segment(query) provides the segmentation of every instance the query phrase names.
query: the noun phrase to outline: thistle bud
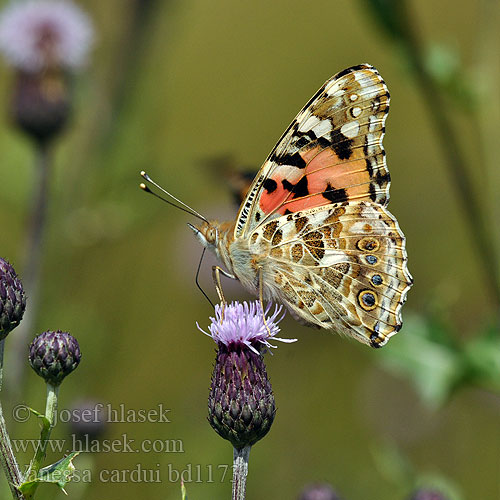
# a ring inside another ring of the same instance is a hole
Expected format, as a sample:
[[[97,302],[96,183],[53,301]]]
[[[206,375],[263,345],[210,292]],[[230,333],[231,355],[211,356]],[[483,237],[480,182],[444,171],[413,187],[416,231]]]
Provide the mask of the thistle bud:
[[[29,358],[30,364],[34,371],[50,385],[59,386],[63,379],[77,367],[80,361],[81,355],[79,345],[76,339],[68,333],[59,331],[46,331],[35,338],[30,345],[29,350]]]
[[[218,348],[211,384],[208,402],[208,419],[211,425],[220,436],[230,441],[237,451],[254,444],[268,433],[274,420],[276,410],[274,397],[264,362],[263,355],[267,348],[275,347],[268,342],[272,339],[293,343],[294,339],[281,339],[274,337],[279,331],[278,323],[282,318],[278,318],[282,308],[276,308],[274,314],[264,320],[261,305],[257,302],[249,304],[234,303],[227,305],[216,306],[215,318],[211,318],[208,335],[216,341]]]
[[[21,281],[19,279],[13,267],[4,259],[0,257],[0,340],[4,339],[13,329],[19,325],[24,313],[26,305],[26,298]]]
[[[61,132],[67,124],[70,113],[71,91],[67,75],[60,71],[50,71],[32,74],[21,71],[17,73],[14,86],[10,112],[13,122],[26,134],[37,142],[43,144],[47,143]]]

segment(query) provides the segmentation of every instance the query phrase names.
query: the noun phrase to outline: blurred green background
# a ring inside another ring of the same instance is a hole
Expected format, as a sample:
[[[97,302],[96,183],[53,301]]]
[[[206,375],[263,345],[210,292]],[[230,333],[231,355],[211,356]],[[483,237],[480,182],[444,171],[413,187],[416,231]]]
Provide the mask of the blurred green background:
[[[230,474],[223,475],[225,464],[232,464],[232,446],[218,437],[206,421],[208,390],[216,346],[197,330],[195,322],[206,328],[211,308],[195,286],[194,277],[201,250],[186,225],[190,217],[144,194],[138,187],[141,169],[208,217],[233,217],[236,211],[227,187],[209,163],[215,158],[229,156],[239,165],[259,166],[296,113],[327,78],[346,67],[367,62],[378,68],[392,93],[385,143],[392,178],[390,211],[396,215],[407,238],[410,271],[416,280],[403,311],[406,326],[381,352],[323,331],[317,332],[298,325],[288,316],[282,324],[283,336],[299,338],[299,343],[282,346],[266,360],[279,409],[271,433],[251,450],[247,498],[295,498],[307,482],[330,481],[346,500],[405,499],[417,481],[443,483],[454,499],[500,499],[500,402],[498,377],[470,379],[459,366],[473,349],[477,367],[499,368],[491,346],[498,346],[497,304],[489,286],[453,180],[448,174],[440,138],[404,45],[376,19],[392,2],[331,0],[234,2],[227,0],[90,0],[80,2],[94,20],[97,39],[89,67],[75,81],[75,111],[70,129],[56,145],[42,276],[40,309],[33,334],[60,327],[79,339],[83,355],[81,366],[61,387],[60,408],[69,408],[81,397],[128,409],[170,408],[170,423],[111,423],[104,437],[119,440],[124,433],[138,448],[145,439],[182,440],[182,452],[99,453],[75,459],[77,469],[93,459],[92,484],[68,484],[70,498],[104,499],[139,498],[180,499],[180,485],[173,472],[192,466],[192,478],[185,476],[189,499],[230,498]],[[481,207],[486,215],[493,248],[499,232],[498,201],[500,174],[495,156],[499,123],[498,1],[419,0],[411,2],[412,22],[458,139]],[[4,119],[0,123],[0,256],[10,259],[21,276],[27,212],[34,177],[32,145]],[[37,436],[37,421],[14,426],[9,411],[19,400],[42,411],[45,397],[43,384],[30,369],[18,399],[7,402],[7,421],[14,438]],[[159,471],[160,482],[103,481],[101,470],[133,470],[138,466]],[[0,66],[0,108],[7,110],[12,72],[5,63]],[[39,499],[64,497],[49,486],[38,491]],[[207,263],[201,282],[215,300]],[[247,297],[235,285],[226,284],[231,299]],[[61,423],[52,437],[67,440],[70,431]],[[6,352],[9,367],[9,337]]]

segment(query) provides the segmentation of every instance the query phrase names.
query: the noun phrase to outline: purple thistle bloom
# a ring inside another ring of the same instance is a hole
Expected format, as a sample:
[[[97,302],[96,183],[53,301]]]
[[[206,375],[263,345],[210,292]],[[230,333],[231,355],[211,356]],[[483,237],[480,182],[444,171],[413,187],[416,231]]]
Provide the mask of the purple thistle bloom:
[[[409,500],[447,500],[448,498],[441,493],[433,489],[422,488],[414,492],[411,496]]]
[[[330,485],[326,484],[314,484],[306,487],[300,495],[299,500],[340,500],[340,498]]]
[[[280,339],[275,336],[279,331],[278,322],[282,320],[281,307],[276,307],[274,313],[265,320],[259,302],[243,303],[234,302],[230,304],[216,306],[215,317],[212,317],[208,335],[217,343],[218,347],[212,378],[208,404],[209,414],[208,419],[211,425],[218,434],[232,443],[235,450],[242,450],[253,445],[268,433],[275,417],[275,400],[264,362],[263,354],[268,348],[276,347],[269,343],[270,339],[292,342],[296,339]],[[265,312],[266,316],[270,309],[269,305]]]
[[[269,342],[270,339],[288,343],[294,342],[298,339],[287,339],[279,338],[275,336],[280,330],[278,323],[283,319],[285,312],[281,316],[282,306],[276,306],[274,312],[271,316],[267,317],[272,304],[268,304],[265,311],[266,319],[265,324],[263,319],[262,309],[258,300],[250,303],[245,302],[241,303],[237,302],[233,302],[229,304],[215,306],[215,317],[210,317],[209,334],[203,330],[197,325],[200,330],[205,334],[212,337],[215,342],[223,344],[227,347],[232,344],[246,346],[257,354],[260,350],[256,348],[259,344],[268,348],[277,348]]]
[[[49,67],[54,67],[72,70],[77,69],[84,65],[90,47],[93,41],[93,31],[92,24],[88,16],[76,5],[70,1],[52,0],[26,0],[9,4],[0,15],[0,49],[11,64],[18,69],[30,73],[40,72]]]

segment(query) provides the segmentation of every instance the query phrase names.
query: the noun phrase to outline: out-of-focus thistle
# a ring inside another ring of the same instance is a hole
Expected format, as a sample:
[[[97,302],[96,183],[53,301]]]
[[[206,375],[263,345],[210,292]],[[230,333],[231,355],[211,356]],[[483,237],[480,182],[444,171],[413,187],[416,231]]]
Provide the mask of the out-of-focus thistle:
[[[337,493],[333,490],[331,486],[327,484],[311,484],[313,485],[306,486],[300,495],[298,500],[341,500]]]
[[[68,333],[58,330],[56,331],[46,331],[35,338],[32,342],[29,348],[29,362],[35,372],[49,384],[55,387],[59,386],[64,378],[76,368],[80,362],[81,356],[79,345],[76,339]]]
[[[446,496],[436,490],[432,489],[420,488],[422,489],[417,490],[410,495],[409,500],[449,500]]]
[[[275,337],[279,330],[278,324],[284,315],[281,307],[276,307],[273,314],[268,317],[270,304],[265,311],[265,319],[259,302],[245,303],[234,302],[230,304],[217,305],[207,334],[213,338],[218,348],[212,378],[208,403],[209,414],[208,419],[211,425],[220,436],[230,441],[234,448],[233,487],[233,499],[245,499],[245,487],[250,447],[267,434],[273,422],[275,414],[275,401],[263,358],[264,353],[270,348],[276,347],[268,341],[275,340],[294,343],[295,339],[283,339]]]
[[[75,439],[81,441],[93,441],[101,438],[106,431],[107,427],[107,423],[103,404],[88,400],[84,400],[77,403],[71,411],[72,418],[69,422],[70,430]]]
[[[70,1],[52,0],[29,0],[14,3],[5,8],[0,16],[0,49],[9,63],[16,68],[15,82],[11,104],[11,115],[15,123],[27,134],[39,143],[44,144],[59,134],[66,124],[70,111],[71,103],[70,80],[71,75],[83,66],[93,38],[92,26],[88,17],[82,10]]]
[[[23,268],[24,286],[30,299],[30,307],[11,346],[16,361],[6,375],[14,392],[23,386],[25,347],[34,327],[38,311],[40,283],[40,270],[43,259],[43,246],[49,202],[50,177],[52,165],[52,145],[65,129],[68,122],[73,100],[72,83],[73,77],[85,64],[89,50],[93,42],[93,28],[89,18],[72,0],[19,0],[8,4],[0,13],[0,49],[5,59],[14,69],[13,82],[9,107],[11,119],[31,140],[35,149],[35,163],[32,194],[28,197],[30,204],[28,211],[24,261]]]
[[[0,257],[0,340],[3,340],[13,329],[19,325],[24,313],[26,305],[26,296],[21,282],[12,266],[4,259]]]

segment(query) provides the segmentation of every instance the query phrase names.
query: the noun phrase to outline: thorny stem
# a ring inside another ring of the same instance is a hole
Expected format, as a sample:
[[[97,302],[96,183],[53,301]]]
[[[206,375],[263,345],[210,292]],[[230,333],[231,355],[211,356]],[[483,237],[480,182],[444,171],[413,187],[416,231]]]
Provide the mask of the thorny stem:
[[[14,499],[20,500],[24,500],[25,498],[21,492],[15,487],[22,483],[22,476],[20,470],[13,452],[10,440],[3,415],[3,409],[0,401],[0,461],[6,476]],[[5,338],[0,341],[0,390],[1,390],[3,371],[3,359]]]
[[[461,145],[454,132],[452,124],[447,112],[447,108],[439,89],[426,68],[421,43],[411,21],[414,17],[410,11],[407,0],[401,0],[395,5],[398,5],[398,16],[402,26],[401,32],[405,34],[405,42],[421,89],[425,97],[424,101],[434,122],[436,134],[440,137],[440,143],[443,149],[450,178],[455,185],[468,223],[470,232],[474,235],[473,241],[475,245],[483,267],[485,281],[489,284],[497,306],[500,306],[500,280],[495,253],[495,245],[486,227],[486,222],[481,208],[473,191],[473,183],[463,155],[461,151]]]
[[[246,484],[246,480],[248,473],[248,467],[249,455],[251,447],[250,446],[246,446],[240,450],[234,448],[233,457],[233,470],[232,493],[232,500],[245,500]]]
[[[29,302],[29,306],[26,310],[23,320],[12,339],[12,349],[15,362],[9,372],[9,379],[16,383],[9,384],[9,388],[22,387],[25,353],[26,347],[29,337],[33,335],[33,327],[37,317],[41,265],[43,250],[43,242],[46,223],[49,189],[50,168],[51,164],[49,146],[44,144],[37,144],[35,166],[35,173],[34,194],[29,216],[23,277],[24,288],[27,292]]]

